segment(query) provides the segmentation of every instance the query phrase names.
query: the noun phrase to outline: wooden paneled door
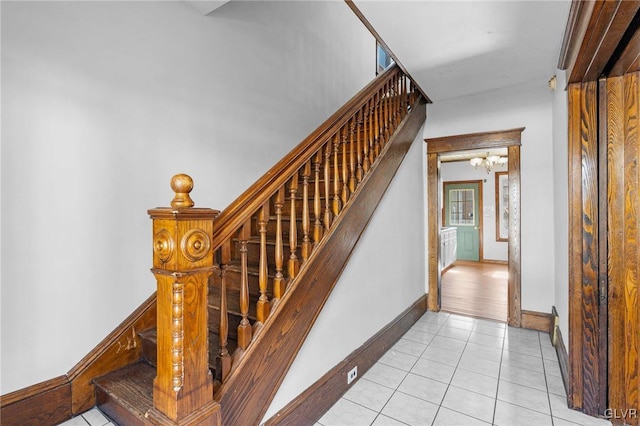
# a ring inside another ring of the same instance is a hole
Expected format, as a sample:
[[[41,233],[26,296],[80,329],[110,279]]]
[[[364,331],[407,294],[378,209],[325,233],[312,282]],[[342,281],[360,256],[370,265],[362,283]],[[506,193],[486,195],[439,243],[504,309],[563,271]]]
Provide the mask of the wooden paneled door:
[[[570,254],[569,264],[570,320],[569,352],[571,356],[569,389],[570,405],[591,415],[610,417],[614,423],[640,424],[640,306],[638,302],[640,261],[640,238],[638,224],[640,220],[640,137],[638,130],[640,87],[640,72],[590,82],[570,84],[568,91],[569,98]]]
[[[640,246],[639,224],[640,218],[640,139],[638,122],[640,90],[640,72],[607,79],[601,83],[601,93],[606,93],[607,138],[606,143],[608,185],[607,192],[608,203],[607,216],[607,245],[609,253],[607,257],[608,303],[608,410],[607,416],[624,418],[629,424],[640,425],[640,313],[639,294]]]

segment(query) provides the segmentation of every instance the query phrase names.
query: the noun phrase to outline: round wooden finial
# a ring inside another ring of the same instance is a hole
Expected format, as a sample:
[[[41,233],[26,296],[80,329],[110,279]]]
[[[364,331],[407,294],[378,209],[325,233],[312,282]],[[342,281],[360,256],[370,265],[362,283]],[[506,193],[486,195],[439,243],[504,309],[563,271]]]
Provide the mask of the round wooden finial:
[[[193,207],[194,203],[189,194],[193,188],[193,181],[191,177],[185,174],[176,174],[171,180],[171,187],[175,194],[174,198],[171,202],[171,208],[184,208]]]

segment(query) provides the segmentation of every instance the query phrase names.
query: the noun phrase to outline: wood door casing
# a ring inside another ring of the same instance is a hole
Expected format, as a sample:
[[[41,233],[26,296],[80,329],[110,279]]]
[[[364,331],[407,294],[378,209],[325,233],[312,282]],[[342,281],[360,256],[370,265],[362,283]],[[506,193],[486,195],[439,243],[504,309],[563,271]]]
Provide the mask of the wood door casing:
[[[492,132],[485,132],[426,139],[427,147],[428,249],[428,303],[430,311],[439,311],[441,306],[440,295],[441,279],[438,260],[439,240],[439,230],[441,223],[441,217],[438,211],[440,203],[438,183],[439,179],[439,154],[449,152],[477,149],[487,149],[507,147],[509,160],[509,205],[508,266],[509,272],[508,293],[508,324],[515,327],[520,327],[522,322],[521,297],[520,196],[520,156],[521,134],[525,127]]]

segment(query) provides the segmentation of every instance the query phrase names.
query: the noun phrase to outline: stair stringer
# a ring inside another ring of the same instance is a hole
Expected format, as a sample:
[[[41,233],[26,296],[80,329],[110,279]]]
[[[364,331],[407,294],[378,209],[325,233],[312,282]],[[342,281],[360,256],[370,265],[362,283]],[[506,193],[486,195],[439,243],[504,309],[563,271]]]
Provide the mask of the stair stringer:
[[[380,156],[358,187],[326,236],[306,262],[280,302],[278,307],[267,320],[264,326],[234,370],[215,397],[222,406],[222,425],[257,425],[263,417],[307,336],[347,263],[361,235],[366,227],[426,118],[426,105],[424,99],[420,98],[381,152]]]

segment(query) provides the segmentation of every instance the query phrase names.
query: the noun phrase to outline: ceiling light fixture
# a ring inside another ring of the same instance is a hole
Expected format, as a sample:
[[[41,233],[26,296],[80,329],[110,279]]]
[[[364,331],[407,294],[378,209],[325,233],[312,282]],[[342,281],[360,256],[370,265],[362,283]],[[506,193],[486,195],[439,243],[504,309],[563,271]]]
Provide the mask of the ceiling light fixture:
[[[491,173],[494,166],[504,166],[508,161],[508,157],[502,157],[498,155],[491,155],[488,151],[485,158],[475,157],[470,160],[470,164],[477,169],[480,165],[484,166],[488,174]]]

